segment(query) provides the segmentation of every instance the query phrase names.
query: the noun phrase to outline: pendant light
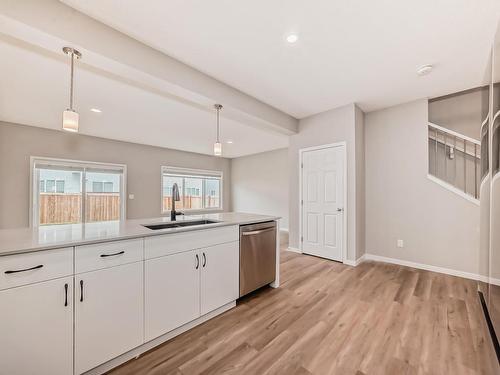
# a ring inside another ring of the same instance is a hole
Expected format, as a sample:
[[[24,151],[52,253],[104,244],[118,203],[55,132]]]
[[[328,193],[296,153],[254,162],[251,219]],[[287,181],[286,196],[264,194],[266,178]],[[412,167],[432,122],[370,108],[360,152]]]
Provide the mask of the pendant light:
[[[70,85],[70,95],[69,108],[63,112],[63,120],[62,129],[71,132],[78,132],[79,126],[79,114],[73,108],[73,92],[74,70],[74,58],[78,59],[82,56],[79,51],[70,47],[64,47],[63,52],[71,57],[71,62]]]
[[[221,156],[222,154],[222,145],[219,138],[220,134],[220,111],[224,107],[220,104],[215,104],[214,107],[216,109],[217,125],[216,137],[216,141],[214,144],[214,155],[217,156]]]

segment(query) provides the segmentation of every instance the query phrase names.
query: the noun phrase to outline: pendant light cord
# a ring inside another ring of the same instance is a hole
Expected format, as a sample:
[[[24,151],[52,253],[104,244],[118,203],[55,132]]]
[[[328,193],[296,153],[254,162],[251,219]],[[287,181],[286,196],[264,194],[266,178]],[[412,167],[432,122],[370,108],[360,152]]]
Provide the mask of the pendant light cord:
[[[220,109],[221,108],[217,107],[217,129],[216,142],[219,143],[220,143],[219,139],[220,129],[220,122],[219,118],[220,114]]]
[[[71,70],[70,77],[71,75],[70,86],[70,110],[73,110],[73,88],[74,70],[74,56],[75,56],[73,52],[71,52]]]

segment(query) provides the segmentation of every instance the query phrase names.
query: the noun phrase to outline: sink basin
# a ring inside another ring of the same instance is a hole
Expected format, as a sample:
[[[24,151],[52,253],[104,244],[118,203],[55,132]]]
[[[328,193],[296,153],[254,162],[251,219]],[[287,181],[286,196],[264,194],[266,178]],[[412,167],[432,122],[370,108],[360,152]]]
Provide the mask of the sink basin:
[[[186,221],[172,222],[155,224],[143,225],[145,227],[152,230],[156,230],[172,228],[188,227],[189,226],[204,225],[209,224],[218,223],[218,221],[208,220],[198,220],[194,221]]]

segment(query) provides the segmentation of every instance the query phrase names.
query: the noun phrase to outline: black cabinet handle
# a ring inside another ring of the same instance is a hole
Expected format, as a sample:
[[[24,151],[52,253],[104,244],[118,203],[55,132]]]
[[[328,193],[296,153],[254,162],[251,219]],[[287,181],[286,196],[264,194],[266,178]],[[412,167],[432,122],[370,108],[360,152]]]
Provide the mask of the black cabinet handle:
[[[207,261],[205,253],[203,251],[202,257],[203,255],[203,262],[202,266],[205,267],[207,263]]]
[[[83,294],[84,292],[83,280],[80,280],[80,290],[81,294],[80,298],[80,302],[83,302],[84,298]]]
[[[64,286],[65,290],[65,301],[64,305],[65,307],[68,306],[68,286],[67,282]]]
[[[195,269],[198,269],[199,267],[199,258],[198,254],[195,255],[196,259],[196,265]]]
[[[110,254],[102,254],[99,256],[103,258],[108,257],[121,255],[125,253],[125,251],[121,251],[116,253]]]
[[[37,266],[25,269],[17,270],[10,270],[3,272],[6,274],[10,274],[22,272],[26,272],[27,271],[39,269],[43,267],[43,265],[37,265]]]

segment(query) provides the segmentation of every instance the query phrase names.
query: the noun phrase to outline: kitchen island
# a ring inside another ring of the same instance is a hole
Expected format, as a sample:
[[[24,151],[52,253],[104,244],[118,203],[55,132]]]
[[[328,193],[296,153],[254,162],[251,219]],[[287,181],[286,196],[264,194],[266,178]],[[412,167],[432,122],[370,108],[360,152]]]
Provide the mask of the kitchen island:
[[[180,216],[175,225],[167,218],[139,219],[126,221],[48,226],[31,229],[0,230],[0,353],[0,368],[11,374],[100,374],[235,306],[239,293],[239,225],[278,221],[278,217],[237,213],[218,213],[204,215]],[[276,277],[271,286],[279,286],[279,236],[276,236]],[[165,226],[171,227],[163,229],[151,229]]]

